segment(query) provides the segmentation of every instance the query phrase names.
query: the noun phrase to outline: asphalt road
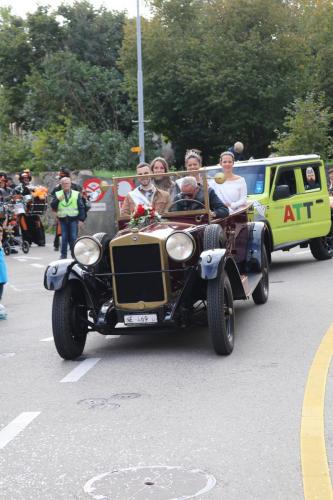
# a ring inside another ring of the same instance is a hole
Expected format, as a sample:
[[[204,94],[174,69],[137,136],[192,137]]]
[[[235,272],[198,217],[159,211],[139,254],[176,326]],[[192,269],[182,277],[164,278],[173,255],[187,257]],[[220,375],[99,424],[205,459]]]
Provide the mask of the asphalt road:
[[[236,342],[234,351],[230,357],[218,357],[213,353],[207,329],[203,328],[177,332],[173,335],[110,337],[93,334],[87,340],[84,356],[77,362],[65,362],[57,354],[52,340],[51,321],[52,293],[43,289],[42,281],[45,265],[56,256],[50,245],[44,248],[33,247],[27,256],[21,253],[7,257],[10,282],[5,288],[3,302],[8,310],[8,319],[0,323],[0,500],[60,499],[161,500],[196,498],[211,500],[295,500],[304,498],[301,462],[302,408],[306,386],[314,356],[333,321],[332,293],[333,261],[318,262],[304,249],[274,254],[270,277],[270,296],[267,305],[256,306],[252,301],[236,303]],[[325,438],[327,458],[331,474],[333,470],[333,380],[331,368],[327,376],[325,411]],[[316,478],[308,478],[316,491]],[[322,452],[313,446],[314,457]]]

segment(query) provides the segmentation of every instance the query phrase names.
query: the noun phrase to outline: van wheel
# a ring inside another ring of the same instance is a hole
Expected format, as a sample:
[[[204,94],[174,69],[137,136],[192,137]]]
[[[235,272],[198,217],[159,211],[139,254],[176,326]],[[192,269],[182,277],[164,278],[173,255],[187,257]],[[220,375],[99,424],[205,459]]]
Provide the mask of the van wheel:
[[[310,249],[312,254],[315,259],[320,260],[326,260],[332,258],[333,254],[333,223],[332,223],[330,231],[328,235],[324,237],[316,238],[310,240]]]

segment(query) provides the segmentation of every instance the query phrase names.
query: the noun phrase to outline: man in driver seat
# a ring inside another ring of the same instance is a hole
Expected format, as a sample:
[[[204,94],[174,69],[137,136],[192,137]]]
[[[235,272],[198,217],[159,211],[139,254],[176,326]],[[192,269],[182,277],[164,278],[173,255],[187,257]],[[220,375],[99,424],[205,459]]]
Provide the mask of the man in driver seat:
[[[168,211],[182,211],[199,210],[205,208],[204,191],[202,186],[198,184],[196,179],[190,175],[181,179],[181,189],[180,193],[176,195]],[[229,210],[223,203],[212,188],[208,188],[209,203],[210,209],[214,216],[218,218],[226,218],[229,214]]]

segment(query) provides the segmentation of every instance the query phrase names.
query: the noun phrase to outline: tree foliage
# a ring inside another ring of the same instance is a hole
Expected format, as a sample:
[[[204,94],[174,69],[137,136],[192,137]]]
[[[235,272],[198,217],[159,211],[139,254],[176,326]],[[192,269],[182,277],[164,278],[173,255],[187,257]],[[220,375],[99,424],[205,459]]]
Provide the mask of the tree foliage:
[[[325,105],[325,101],[324,94],[319,94],[317,98],[314,93],[310,92],[305,99],[298,98],[286,109],[287,113],[283,125],[283,130],[277,132],[277,140],[272,142],[272,149],[280,155],[286,155],[318,153],[324,158],[326,158],[333,154],[333,141],[329,134],[330,130],[330,124],[333,118],[333,114]]]
[[[333,7],[331,0],[207,0],[150,0],[153,15],[148,19],[142,19],[142,41],[145,111],[147,160],[160,149],[149,130],[171,142],[176,154],[177,164],[182,166],[185,149],[195,147],[203,150],[205,162],[216,162],[219,153],[238,140],[244,141],[247,155],[265,156],[276,136],[275,130],[281,131],[275,144],[285,139],[292,113],[301,114],[301,103],[327,112],[325,127],[318,126],[312,150],[330,152],[325,140],[332,135],[330,110],[333,106]],[[9,140],[7,152],[13,150],[14,163],[23,155],[38,170],[66,162],[71,166],[110,168],[133,165],[138,160],[128,149],[138,143],[137,129],[132,123],[137,117],[137,61],[135,20],[127,19],[126,14],[95,7],[84,0],[70,5],[64,3],[54,11],[48,6],[40,6],[25,19],[12,14],[9,8],[0,8],[0,128],[3,143]],[[9,127],[24,135],[12,139],[9,134]],[[5,153],[0,163],[9,161]],[[307,128],[304,114],[303,127]]]

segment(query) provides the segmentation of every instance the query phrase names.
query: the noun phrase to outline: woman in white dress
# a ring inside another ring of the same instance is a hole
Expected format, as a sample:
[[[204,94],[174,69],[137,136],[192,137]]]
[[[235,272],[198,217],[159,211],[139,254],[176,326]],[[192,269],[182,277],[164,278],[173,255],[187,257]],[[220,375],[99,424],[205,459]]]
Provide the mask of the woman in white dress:
[[[234,161],[234,156],[232,152],[227,151],[220,154],[220,164],[223,170],[225,181],[220,184],[214,181],[211,186],[222,201],[229,209],[230,214],[231,213],[246,205],[247,201],[247,186],[244,178],[233,173]]]

